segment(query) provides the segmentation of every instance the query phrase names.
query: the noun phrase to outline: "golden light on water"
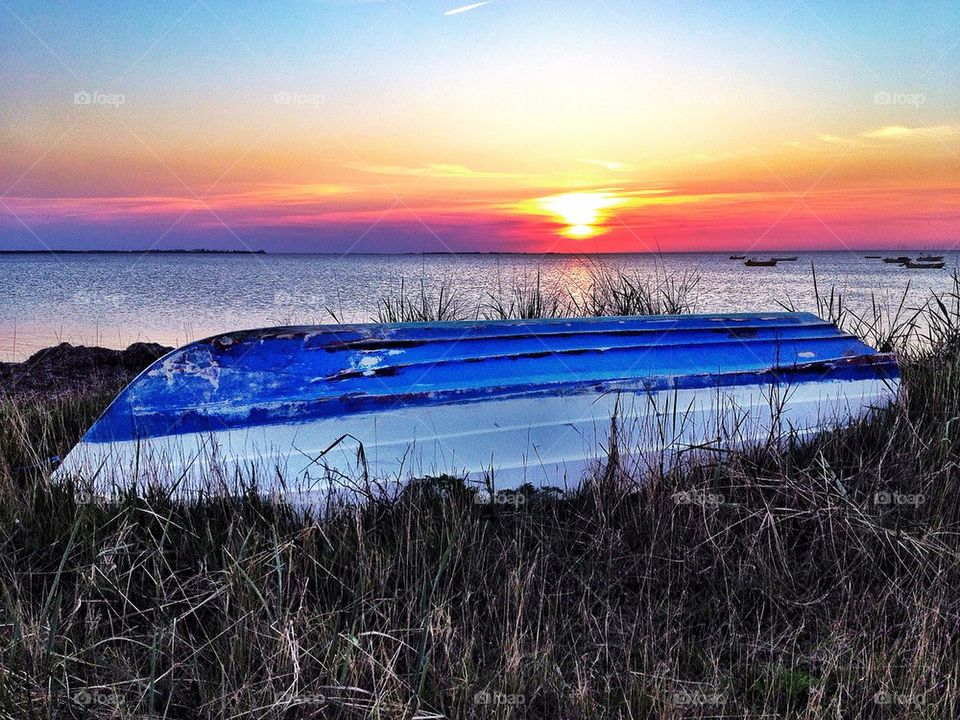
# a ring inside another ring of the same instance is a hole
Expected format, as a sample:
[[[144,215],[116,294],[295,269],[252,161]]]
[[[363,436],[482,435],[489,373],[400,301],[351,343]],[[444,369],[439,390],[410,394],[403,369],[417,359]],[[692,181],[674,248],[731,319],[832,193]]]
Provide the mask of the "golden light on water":
[[[559,231],[569,238],[585,239],[607,231],[606,223],[610,216],[609,210],[626,203],[627,199],[616,195],[611,192],[572,192],[538,198],[532,200],[533,208],[528,205],[526,209],[550,216],[565,226]]]

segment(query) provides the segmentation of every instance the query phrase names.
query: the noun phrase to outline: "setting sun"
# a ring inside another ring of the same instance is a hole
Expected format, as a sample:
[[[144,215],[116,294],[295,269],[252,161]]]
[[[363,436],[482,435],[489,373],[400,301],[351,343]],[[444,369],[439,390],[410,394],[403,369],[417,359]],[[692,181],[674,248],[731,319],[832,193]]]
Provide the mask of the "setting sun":
[[[565,226],[560,231],[563,235],[573,238],[587,238],[606,232],[604,224],[609,217],[608,210],[626,203],[626,198],[618,197],[610,192],[572,192],[562,194],[538,198],[524,205],[522,209],[551,216]]]

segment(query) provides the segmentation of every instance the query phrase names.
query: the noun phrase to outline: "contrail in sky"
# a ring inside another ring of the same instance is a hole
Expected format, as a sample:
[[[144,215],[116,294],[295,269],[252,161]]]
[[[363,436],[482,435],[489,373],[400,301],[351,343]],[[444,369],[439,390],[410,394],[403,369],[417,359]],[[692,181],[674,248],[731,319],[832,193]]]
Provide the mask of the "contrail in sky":
[[[458,14],[472,10],[480,7],[490,3],[493,0],[484,0],[480,2],[449,10],[444,13],[444,15],[449,16]]]

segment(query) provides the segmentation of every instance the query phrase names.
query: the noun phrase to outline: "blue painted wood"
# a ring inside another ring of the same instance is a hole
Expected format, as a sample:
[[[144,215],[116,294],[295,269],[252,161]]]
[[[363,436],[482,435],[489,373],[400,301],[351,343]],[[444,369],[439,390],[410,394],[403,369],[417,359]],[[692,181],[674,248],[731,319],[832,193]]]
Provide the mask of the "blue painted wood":
[[[768,384],[789,384],[899,378],[893,357],[880,353],[809,313],[763,313],[506,321],[287,327],[235,332],[192,343],[162,358],[132,382],[85,435],[84,442],[99,443],[258,426],[438,404],[469,404],[499,398],[576,395],[605,392]]]

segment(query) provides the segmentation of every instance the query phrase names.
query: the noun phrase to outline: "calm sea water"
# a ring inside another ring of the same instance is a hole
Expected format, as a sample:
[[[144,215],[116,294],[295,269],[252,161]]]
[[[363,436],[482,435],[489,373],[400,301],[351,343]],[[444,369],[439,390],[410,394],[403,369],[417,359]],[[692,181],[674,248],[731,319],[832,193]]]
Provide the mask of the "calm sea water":
[[[923,303],[931,290],[944,291],[951,287],[950,271],[960,260],[960,253],[947,253],[947,268],[940,270],[909,270],[864,257],[865,252],[803,253],[796,262],[781,262],[776,268],[748,268],[724,254],[627,255],[596,257],[519,255],[349,256],[317,255],[213,255],[160,254],[0,255],[0,360],[19,360],[36,350],[59,342],[122,347],[139,340],[176,345],[225,331],[282,324],[331,322],[330,309],[347,321],[370,321],[376,313],[376,299],[397,293],[402,281],[418,289],[421,279],[429,290],[444,284],[456,288],[465,303],[476,305],[503,286],[532,281],[539,271],[544,286],[558,286],[576,295],[589,284],[591,269],[599,265],[651,276],[687,272],[700,274],[696,304],[701,311],[775,310],[790,300],[800,309],[813,309],[812,266],[822,289],[834,285],[852,307],[865,307],[872,292],[881,302],[896,303],[909,283],[910,304]]]

